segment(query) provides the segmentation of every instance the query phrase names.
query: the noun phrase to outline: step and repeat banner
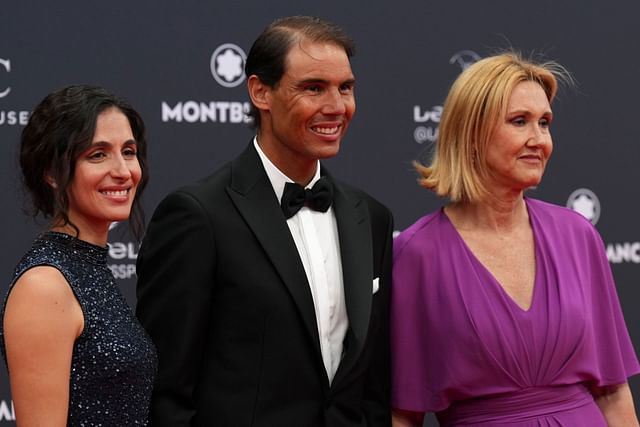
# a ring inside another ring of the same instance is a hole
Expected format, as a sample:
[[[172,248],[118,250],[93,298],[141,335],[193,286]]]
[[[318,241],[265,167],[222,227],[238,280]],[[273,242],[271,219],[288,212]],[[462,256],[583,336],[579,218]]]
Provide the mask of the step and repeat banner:
[[[267,24],[277,17],[296,14],[317,15],[343,26],[357,42],[352,64],[356,77],[357,112],[338,157],[326,162],[333,174],[369,192],[393,210],[397,230],[401,230],[445,202],[418,186],[411,163],[428,155],[437,136],[442,104],[451,83],[466,66],[483,57],[508,48],[559,62],[571,72],[578,85],[562,89],[554,106],[554,152],[541,186],[531,192],[532,197],[571,207],[591,219],[603,237],[632,339],[640,353],[640,138],[638,130],[640,107],[639,3],[630,1],[543,1],[526,5],[503,0],[356,2],[329,0],[318,2],[284,0],[258,1],[201,1],[21,2],[6,0],[0,6],[0,189],[5,198],[0,214],[3,227],[0,263],[1,291],[3,295],[17,261],[44,225],[35,223],[21,211],[25,204],[17,164],[17,144],[32,109],[46,94],[67,84],[84,83],[99,85],[129,100],[142,115],[148,127],[150,179],[144,201],[148,218],[165,193],[210,173],[244,149],[253,136],[245,115],[249,105],[242,68],[251,43]],[[132,307],[135,303],[135,263],[139,246],[129,235],[126,224],[115,224],[110,236],[109,265]],[[0,426],[16,424],[5,370],[0,368]],[[640,380],[630,381],[638,403]],[[425,425],[437,425],[431,417]]]

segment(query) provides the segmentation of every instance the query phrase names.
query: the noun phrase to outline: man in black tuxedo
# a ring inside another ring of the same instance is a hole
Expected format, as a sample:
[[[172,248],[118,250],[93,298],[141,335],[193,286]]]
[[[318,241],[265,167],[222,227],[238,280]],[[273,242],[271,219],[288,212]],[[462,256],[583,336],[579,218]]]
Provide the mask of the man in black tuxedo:
[[[305,427],[390,426],[388,312],[390,286],[392,217],[388,209],[363,192],[335,180],[318,160],[335,156],[355,110],[354,81],[349,59],[353,51],[352,41],[336,26],[312,17],[287,17],[274,22],[257,38],[247,58],[245,71],[258,135],[240,156],[197,184],[174,192],[161,202],[153,216],[138,257],[138,316],[157,345],[160,367],[152,399],[151,418],[152,426],[224,426]]]

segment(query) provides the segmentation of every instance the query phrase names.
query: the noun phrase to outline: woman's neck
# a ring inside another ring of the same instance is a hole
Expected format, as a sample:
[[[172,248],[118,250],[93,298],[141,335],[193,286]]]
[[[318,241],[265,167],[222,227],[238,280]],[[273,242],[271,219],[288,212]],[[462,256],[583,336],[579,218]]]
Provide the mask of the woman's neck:
[[[464,229],[468,228],[489,230],[494,231],[508,231],[520,226],[524,222],[528,222],[528,213],[522,192],[514,197],[500,197],[490,196],[485,200],[477,202],[466,202],[454,203],[446,207],[445,211],[450,218],[455,222],[457,227]]]

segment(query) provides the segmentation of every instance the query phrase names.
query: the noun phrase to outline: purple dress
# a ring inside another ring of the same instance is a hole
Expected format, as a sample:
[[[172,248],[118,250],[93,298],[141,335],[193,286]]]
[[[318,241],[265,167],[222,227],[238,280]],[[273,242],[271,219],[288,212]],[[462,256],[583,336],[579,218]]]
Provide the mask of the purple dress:
[[[571,210],[528,198],[526,202],[535,240],[536,274],[531,307],[525,311],[516,304],[491,274],[475,257],[442,210],[423,217],[395,238],[391,319],[392,349],[392,404],[395,408],[435,413],[441,425],[521,427],[536,426],[607,426],[584,382],[600,386],[624,383],[640,370],[623,318],[602,240],[590,223]]]

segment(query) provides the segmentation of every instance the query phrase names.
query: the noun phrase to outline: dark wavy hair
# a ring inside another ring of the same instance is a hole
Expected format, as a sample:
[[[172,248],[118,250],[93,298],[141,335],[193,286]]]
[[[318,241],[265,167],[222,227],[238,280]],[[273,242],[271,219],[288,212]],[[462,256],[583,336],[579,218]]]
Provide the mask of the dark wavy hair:
[[[129,103],[99,87],[86,85],[71,85],[63,88],[47,95],[35,108],[22,132],[19,155],[23,183],[31,198],[32,206],[27,210],[34,218],[41,214],[45,217],[61,221],[63,226],[69,224],[79,233],[77,226],[71,222],[68,216],[69,202],[68,189],[74,176],[76,161],[80,155],[91,146],[98,116],[107,109],[116,108],[127,117],[137,146],[137,156],[142,173],[133,203],[129,221],[132,231],[136,238],[140,239],[144,231],[144,213],[141,203],[141,195],[148,181],[147,148],[145,128],[142,118]],[[55,186],[50,185],[47,180],[55,182]]]
[[[257,38],[250,49],[245,65],[245,74],[247,79],[252,75],[256,75],[261,82],[272,88],[276,87],[285,71],[286,57],[294,44],[304,40],[316,42],[332,43],[343,48],[349,59],[355,54],[355,46],[353,41],[340,27],[316,17],[304,16],[292,16],[278,19],[269,25]],[[253,127],[260,128],[260,117],[257,108],[252,104],[249,115],[253,120]]]

